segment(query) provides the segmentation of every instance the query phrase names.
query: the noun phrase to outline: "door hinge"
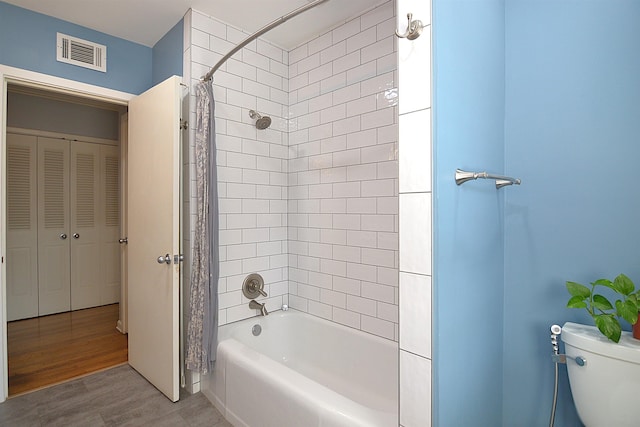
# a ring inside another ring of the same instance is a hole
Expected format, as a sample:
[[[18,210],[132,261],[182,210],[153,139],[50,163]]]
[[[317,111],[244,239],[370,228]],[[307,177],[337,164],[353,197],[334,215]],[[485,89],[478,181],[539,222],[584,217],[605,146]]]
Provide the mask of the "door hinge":
[[[188,129],[188,122],[189,121],[180,119],[179,122],[179,127],[181,130],[185,130]]]

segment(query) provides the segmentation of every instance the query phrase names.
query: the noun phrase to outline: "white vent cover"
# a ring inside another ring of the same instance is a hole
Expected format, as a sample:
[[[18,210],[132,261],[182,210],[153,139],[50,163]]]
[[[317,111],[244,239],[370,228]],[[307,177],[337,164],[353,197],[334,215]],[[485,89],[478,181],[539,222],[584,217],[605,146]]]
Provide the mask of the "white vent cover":
[[[72,37],[61,33],[57,33],[57,60],[63,62],[95,70],[99,71],[106,72],[106,46],[92,42]]]

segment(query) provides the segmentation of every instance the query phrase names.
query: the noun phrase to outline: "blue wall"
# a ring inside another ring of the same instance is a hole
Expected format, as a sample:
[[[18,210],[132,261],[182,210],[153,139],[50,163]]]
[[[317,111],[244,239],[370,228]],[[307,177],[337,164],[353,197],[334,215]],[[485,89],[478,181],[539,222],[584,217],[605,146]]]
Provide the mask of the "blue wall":
[[[435,260],[434,425],[515,426],[539,426],[548,424],[553,388],[553,365],[550,359],[549,325],[569,321],[592,322],[583,312],[565,308],[568,297],[564,285],[567,279],[587,283],[601,277],[612,278],[623,271],[640,286],[640,228],[635,225],[640,217],[640,206],[635,173],[640,155],[640,25],[640,2],[633,0],[510,0],[506,2],[471,0],[433,0],[434,57]],[[458,188],[452,181],[455,167],[496,171],[522,178],[523,185],[495,191],[488,182],[469,182]],[[565,367],[561,365],[557,425],[565,427],[580,426],[570,393]]]
[[[434,205],[434,369],[434,426],[498,426],[502,425],[503,293],[503,226],[504,194],[512,188],[497,191],[492,182],[479,180],[456,186],[453,176],[456,168],[501,173],[504,168],[504,0],[433,0],[434,95],[434,166],[435,170]]]
[[[152,49],[147,47],[67,22],[0,2],[0,63],[6,65],[29,70],[130,93],[138,94],[151,87],[152,75]],[[107,46],[107,73],[100,72],[56,61],[56,36],[57,32],[99,43]]]
[[[153,68],[152,85],[155,85],[174,75],[182,76],[183,72],[183,51],[184,47],[183,38],[183,20],[181,20],[160,40],[159,40],[153,48]]]
[[[506,195],[505,225],[504,426],[541,426],[548,422],[553,381],[548,328],[553,323],[569,321],[592,322],[581,311],[565,309],[568,296],[564,284],[567,279],[587,283],[602,277],[612,278],[623,271],[640,286],[640,229],[637,225],[640,211],[636,173],[640,156],[640,2],[634,0],[508,0],[506,4],[506,107],[505,133],[507,170],[523,179],[522,187],[509,189]],[[566,379],[566,369],[562,366],[557,426],[579,426]]]

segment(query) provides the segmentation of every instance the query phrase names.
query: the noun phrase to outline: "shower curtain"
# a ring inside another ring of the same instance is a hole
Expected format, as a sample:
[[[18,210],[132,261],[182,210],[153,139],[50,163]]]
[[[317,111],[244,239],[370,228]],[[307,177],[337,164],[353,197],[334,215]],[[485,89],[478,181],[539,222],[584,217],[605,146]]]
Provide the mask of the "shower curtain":
[[[218,283],[219,275],[218,204],[215,137],[214,102],[212,81],[200,82],[196,87],[195,161],[196,187],[196,218],[194,226],[194,233],[189,310],[186,349],[186,368],[204,374],[209,372],[216,358],[218,319]]]

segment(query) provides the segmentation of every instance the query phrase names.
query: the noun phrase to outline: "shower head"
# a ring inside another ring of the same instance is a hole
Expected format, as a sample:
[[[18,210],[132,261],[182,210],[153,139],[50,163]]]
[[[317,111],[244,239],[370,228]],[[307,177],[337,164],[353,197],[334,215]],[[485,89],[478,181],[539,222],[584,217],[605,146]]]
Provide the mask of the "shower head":
[[[266,116],[259,118],[256,122],[256,128],[260,130],[263,130],[268,128],[271,124],[271,118],[267,116]]]
[[[256,119],[256,121],[255,125],[257,129],[262,130],[268,128],[271,124],[272,119],[268,116],[263,116],[254,110],[249,110],[249,114],[252,119]]]

